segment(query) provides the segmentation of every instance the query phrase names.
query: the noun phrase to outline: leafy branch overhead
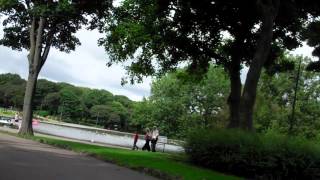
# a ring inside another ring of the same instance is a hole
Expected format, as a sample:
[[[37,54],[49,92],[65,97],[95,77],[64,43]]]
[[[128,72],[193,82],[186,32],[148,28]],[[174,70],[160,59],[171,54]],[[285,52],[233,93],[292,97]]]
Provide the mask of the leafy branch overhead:
[[[128,60],[133,62],[127,67],[130,79],[141,81],[143,76],[154,75],[161,75],[176,68],[181,64],[186,64],[197,73],[206,71],[210,63],[214,63],[222,65],[228,69],[232,69],[232,57],[237,56],[240,62],[250,65],[256,47],[260,32],[259,25],[261,22],[261,11],[258,9],[256,0],[243,2],[230,0],[226,1],[218,0],[213,1],[205,0],[200,3],[194,0],[184,1],[171,0],[163,1],[153,0],[149,1],[141,0],[125,0],[121,6],[116,8],[112,17],[107,19],[106,31],[108,32],[106,37],[100,40],[100,45],[103,45],[111,57],[110,64],[122,62]],[[301,1],[281,1],[279,13],[275,23],[272,51],[268,60],[269,65],[275,63],[276,57],[280,55],[283,49],[293,49],[300,45],[300,29],[303,23],[308,18]],[[301,5],[302,8],[296,8]]]
[[[43,18],[44,23],[42,41],[44,46],[49,44],[61,51],[68,52],[75,49],[76,46],[80,44],[79,40],[74,35],[82,26],[91,25],[89,28],[93,27],[98,18],[101,18],[102,14],[107,15],[109,7],[111,7],[111,1],[96,2],[81,0],[83,1],[73,1],[71,2],[67,0],[52,1],[31,1],[5,0],[1,0],[0,5],[0,13],[4,15],[5,18],[3,22],[4,30],[4,38],[0,41],[2,45],[8,46],[15,50],[20,50],[25,49],[30,50],[30,36],[29,31],[33,29],[36,34],[40,25],[40,19]],[[33,25],[33,21],[35,21],[33,27],[29,27]],[[36,38],[35,35],[31,39]]]

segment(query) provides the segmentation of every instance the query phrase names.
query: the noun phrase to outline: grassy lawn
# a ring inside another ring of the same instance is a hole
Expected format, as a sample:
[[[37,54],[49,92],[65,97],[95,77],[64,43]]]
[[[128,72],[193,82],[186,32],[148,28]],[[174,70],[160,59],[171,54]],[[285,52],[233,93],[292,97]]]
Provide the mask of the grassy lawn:
[[[5,110],[2,108],[0,108],[0,116],[13,117],[15,115],[16,111],[10,110]]]
[[[192,165],[187,163],[184,155],[179,154],[155,153],[139,151],[136,151],[121,149],[104,147],[86,144],[42,137],[32,137],[31,139],[44,143],[71,150],[88,154],[106,161],[112,162],[122,166],[141,171],[161,178],[162,179],[173,179],[196,180],[223,179],[241,179],[236,177],[232,176],[225,175],[214,171],[196,167]]]

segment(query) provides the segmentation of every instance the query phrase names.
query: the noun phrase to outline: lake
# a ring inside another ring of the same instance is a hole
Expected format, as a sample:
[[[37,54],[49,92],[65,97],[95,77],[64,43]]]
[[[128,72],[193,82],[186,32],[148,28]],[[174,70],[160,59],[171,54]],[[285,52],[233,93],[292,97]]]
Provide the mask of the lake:
[[[51,135],[74,139],[79,140],[93,142],[118,146],[126,147],[131,148],[133,144],[133,135],[129,133],[124,133],[120,132],[112,131],[78,125],[66,124],[57,124],[51,123],[41,122],[33,126],[35,132]],[[162,144],[158,143],[157,146],[157,151],[174,152],[181,152],[185,150],[181,146],[172,144]],[[136,145],[140,148],[144,145],[145,141],[141,135]]]

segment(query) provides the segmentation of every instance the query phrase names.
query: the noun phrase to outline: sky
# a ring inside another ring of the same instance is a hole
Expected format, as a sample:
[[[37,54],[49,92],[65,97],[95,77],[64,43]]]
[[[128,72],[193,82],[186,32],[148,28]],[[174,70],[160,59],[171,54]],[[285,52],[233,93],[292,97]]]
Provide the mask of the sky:
[[[82,45],[76,48],[76,50],[68,54],[54,49],[51,49],[49,56],[46,63],[40,73],[39,78],[44,78],[56,82],[64,82],[79,86],[97,89],[105,89],[116,95],[124,95],[128,97],[132,100],[139,101],[144,97],[148,97],[150,93],[151,78],[146,78],[143,83],[132,85],[128,84],[121,87],[121,78],[124,77],[126,72],[121,65],[114,65],[108,68],[106,65],[108,57],[103,47],[98,47],[97,42],[98,38],[104,36],[97,31],[89,31],[84,29],[77,32],[76,36],[80,39]],[[19,74],[22,78],[26,79],[28,74],[27,55],[26,51],[19,52],[3,46],[0,46],[0,74],[7,73],[14,73]],[[311,56],[312,48],[304,44],[302,47],[297,49],[291,53],[296,55]],[[248,69],[244,68],[241,75],[242,82],[244,81]],[[0,24],[0,37],[2,37],[3,33],[2,27]]]
[[[151,78],[144,79],[144,83],[132,85],[128,84],[121,87],[121,78],[125,76],[126,72],[121,65],[114,65],[110,68],[106,66],[108,59],[103,47],[98,47],[97,40],[103,35],[96,31],[80,30],[76,35],[81,41],[82,45],[77,47],[76,50],[68,54],[64,53],[52,48],[49,55],[46,63],[40,73],[38,78],[44,78],[56,82],[66,82],[78,86],[107,90],[117,95],[124,95],[128,97],[132,100],[138,101],[145,97],[149,96],[150,92],[150,88]],[[3,46],[0,46],[0,74],[7,73],[14,73],[19,74],[22,78],[26,79],[28,74],[27,55],[26,51],[19,52]],[[2,26],[0,26],[0,37],[3,36]]]

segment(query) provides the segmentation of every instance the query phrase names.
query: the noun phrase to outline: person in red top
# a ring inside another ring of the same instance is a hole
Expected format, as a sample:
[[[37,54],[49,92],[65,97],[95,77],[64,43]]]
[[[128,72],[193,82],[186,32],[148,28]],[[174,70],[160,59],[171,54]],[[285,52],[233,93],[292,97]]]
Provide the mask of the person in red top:
[[[136,144],[138,140],[139,136],[137,132],[136,131],[133,137],[134,139],[134,143],[132,149],[132,150],[136,150],[137,149],[138,151],[139,148]]]

